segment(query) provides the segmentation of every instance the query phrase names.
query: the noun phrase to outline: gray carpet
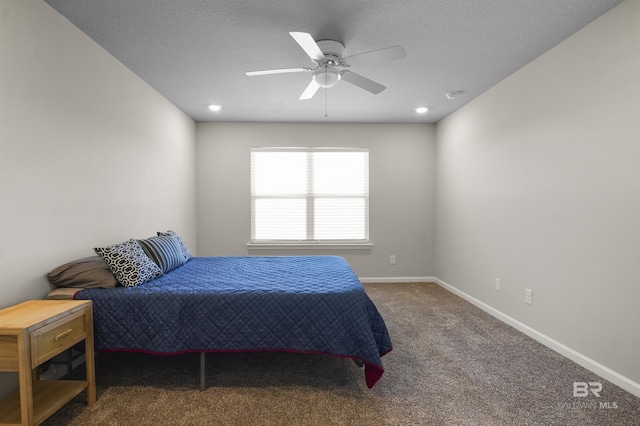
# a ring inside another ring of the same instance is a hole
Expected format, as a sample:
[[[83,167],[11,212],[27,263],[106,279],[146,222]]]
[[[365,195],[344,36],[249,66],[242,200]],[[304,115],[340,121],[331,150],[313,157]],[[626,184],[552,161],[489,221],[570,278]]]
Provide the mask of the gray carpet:
[[[47,421],[47,425],[391,425],[640,425],[640,399],[610,383],[497,320],[465,301],[434,284],[423,283],[403,284],[366,284],[366,290],[386,320],[395,349],[383,358],[386,372],[372,390],[365,387],[363,370],[350,361],[330,357],[280,353],[212,354],[207,357],[207,390],[199,391],[199,356],[195,354],[166,357],[121,353],[100,353],[96,358],[98,401],[93,407],[86,407],[84,395],[77,397]],[[573,382],[602,382],[601,396],[573,397]],[[80,367],[71,374],[83,374]]]

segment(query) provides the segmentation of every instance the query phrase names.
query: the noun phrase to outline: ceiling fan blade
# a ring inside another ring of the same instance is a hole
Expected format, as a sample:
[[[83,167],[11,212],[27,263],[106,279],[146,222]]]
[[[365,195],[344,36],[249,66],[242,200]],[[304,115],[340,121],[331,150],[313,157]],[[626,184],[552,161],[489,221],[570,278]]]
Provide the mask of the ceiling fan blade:
[[[341,74],[341,79],[372,93],[377,94],[383,91],[387,86],[382,85],[359,74],[349,71],[344,70]]]
[[[262,75],[279,74],[288,73],[307,72],[312,70],[309,68],[287,68],[285,69],[276,69],[268,70],[252,71],[246,72],[246,76],[254,76]]]
[[[394,47],[385,48],[368,52],[357,54],[343,58],[344,62],[350,66],[356,66],[366,64],[392,60],[406,58],[406,51],[400,46],[392,46]]]
[[[299,98],[299,100],[304,100],[311,99],[315,94],[320,87],[313,79],[311,81]]]
[[[317,62],[325,59],[325,56],[311,35],[307,33],[301,32],[291,32],[289,33],[302,48],[307,54],[310,58]]]

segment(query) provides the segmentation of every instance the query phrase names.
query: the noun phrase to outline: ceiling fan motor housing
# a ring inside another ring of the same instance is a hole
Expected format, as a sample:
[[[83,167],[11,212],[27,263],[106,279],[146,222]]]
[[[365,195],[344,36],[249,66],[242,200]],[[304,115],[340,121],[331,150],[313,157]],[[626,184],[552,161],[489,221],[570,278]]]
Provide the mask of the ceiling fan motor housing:
[[[312,78],[320,87],[329,88],[335,85],[340,80],[341,75],[335,68],[336,65],[340,65],[342,60],[342,56],[344,49],[344,45],[338,41],[332,40],[321,40],[316,42],[318,46],[326,58],[318,63],[319,67],[314,73]]]
[[[335,65],[339,65],[341,61],[344,50],[344,45],[338,41],[332,40],[321,40],[316,42],[318,46],[325,56],[329,64]]]

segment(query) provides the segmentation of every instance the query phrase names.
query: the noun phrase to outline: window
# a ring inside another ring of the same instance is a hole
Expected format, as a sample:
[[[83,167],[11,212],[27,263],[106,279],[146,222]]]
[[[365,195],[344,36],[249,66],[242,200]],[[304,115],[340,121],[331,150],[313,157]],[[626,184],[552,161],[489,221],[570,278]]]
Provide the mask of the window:
[[[251,235],[252,243],[296,243],[307,244],[330,243],[368,243],[368,208],[369,204],[368,175],[368,150],[355,148],[251,148]]]

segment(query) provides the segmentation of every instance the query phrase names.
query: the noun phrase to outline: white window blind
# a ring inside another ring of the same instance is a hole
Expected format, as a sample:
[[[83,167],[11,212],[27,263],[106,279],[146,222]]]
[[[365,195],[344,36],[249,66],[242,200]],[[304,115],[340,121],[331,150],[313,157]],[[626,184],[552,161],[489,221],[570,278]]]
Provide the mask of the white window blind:
[[[251,233],[252,243],[295,242],[312,244],[322,242],[368,242],[368,213],[369,201],[368,150],[360,148],[251,148],[251,188],[252,222]]]

